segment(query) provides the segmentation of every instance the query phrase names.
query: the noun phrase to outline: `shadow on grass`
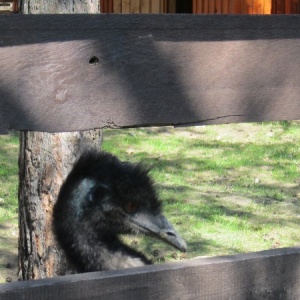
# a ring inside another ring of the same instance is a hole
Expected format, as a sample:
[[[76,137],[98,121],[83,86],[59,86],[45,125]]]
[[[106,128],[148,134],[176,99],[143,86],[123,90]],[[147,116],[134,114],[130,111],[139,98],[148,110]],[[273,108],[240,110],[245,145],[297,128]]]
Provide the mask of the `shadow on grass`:
[[[0,240],[0,283],[4,283],[6,280],[6,278],[11,278],[9,279],[15,281],[17,280],[18,272],[18,262],[17,243],[17,239],[14,237],[1,237]]]
[[[166,198],[164,200],[166,215],[173,220],[175,228],[181,233],[186,240],[188,245],[188,257],[206,255],[209,253],[216,253],[229,254],[240,253],[241,249],[237,247],[229,247],[224,243],[215,241],[215,235],[213,234],[211,239],[202,237],[201,234],[210,235],[205,232],[205,228],[213,229],[215,232],[226,230],[233,224],[234,228],[231,233],[231,239],[234,235],[234,231],[238,234],[246,235],[252,232],[255,236],[255,232],[259,232],[260,239],[265,239],[267,244],[268,237],[264,238],[265,232],[271,232],[280,226],[294,228],[300,225],[299,212],[300,212],[299,201],[280,201],[269,198],[262,198],[232,194],[227,192],[198,192],[196,188],[181,186],[170,186],[163,184],[158,186],[160,190],[168,190],[167,194],[174,194],[174,197]],[[204,224],[202,234],[200,229],[198,234],[193,237],[194,226],[200,223]],[[147,241],[146,251],[151,251],[153,244],[151,241]],[[268,186],[268,191],[277,190],[277,186]],[[172,250],[168,249],[165,254],[171,256]],[[259,206],[258,210],[250,207],[254,204]],[[184,196],[180,199],[176,199],[176,195]],[[281,210],[276,211],[276,207],[281,207]]]
[[[290,227],[292,232],[300,223],[300,202],[297,195],[299,187],[299,166],[297,162],[300,158],[297,143],[293,140],[296,136],[290,136],[284,140],[284,135],[298,129],[292,124],[283,122],[274,124],[267,124],[257,128],[250,141],[232,136],[232,140],[228,140],[228,135],[220,139],[205,136],[208,132],[194,128],[188,128],[177,135],[172,128],[146,128],[139,131],[114,131],[108,135],[107,140],[112,139],[113,149],[118,149],[120,158],[126,160],[141,162],[152,169],[151,174],[156,182],[156,186],[163,201],[166,215],[187,241],[189,250],[200,256],[219,249],[232,253],[238,253],[241,249],[226,246],[226,241],[222,242],[222,231],[226,232],[229,226],[230,235],[233,240],[235,231],[243,237],[251,232],[253,240],[257,236],[263,241],[265,232],[278,231],[278,226]],[[205,232],[205,240],[201,235],[201,231],[208,228],[213,230],[216,234],[209,238],[209,231]],[[153,241],[146,241],[146,251],[152,251]],[[248,134],[246,126],[236,130],[238,134]],[[156,150],[152,152],[148,150],[148,145]],[[264,246],[268,247],[272,243],[263,242]],[[256,133],[260,137],[255,141]],[[217,242],[215,236],[219,234]],[[230,226],[237,227],[232,230]],[[122,144],[124,137],[126,142]]]
[[[238,253],[239,251],[239,249],[232,247],[224,247],[224,245],[217,243],[211,239],[202,239],[198,241],[192,241],[188,243],[188,251],[192,253],[197,253],[201,255],[201,253],[205,254],[210,252],[213,247],[214,251],[219,250],[224,252],[225,253]]]
[[[0,181],[9,181],[11,177],[16,176],[17,176],[18,172],[18,157],[19,145],[18,134],[16,133],[11,133],[10,135],[4,136],[0,136]]]
[[[218,216],[222,216],[235,217],[251,221],[253,223],[262,224],[287,225],[291,223],[300,224],[300,220],[299,216],[300,212],[300,201],[296,199],[292,200],[289,199],[280,201],[270,198],[264,198],[254,197],[247,195],[237,195],[233,193],[221,192],[204,192],[199,193],[196,189],[180,187],[175,187],[163,185],[159,189],[166,189],[175,193],[182,193],[188,197],[192,195],[192,198],[182,199],[177,199],[174,197],[164,199],[165,206],[170,214],[186,220],[186,215],[193,217],[199,220],[214,222]],[[253,204],[258,204],[261,208],[265,209],[268,216],[259,212],[256,213],[255,209],[248,210],[247,208]],[[274,208],[280,206],[286,214],[290,214],[288,220],[285,215],[277,214]],[[264,187],[271,195],[271,191],[275,192],[279,189],[275,186],[269,185]],[[172,208],[177,206],[181,208],[185,205],[185,210],[176,209],[176,211],[172,212]],[[274,213],[266,211],[273,205]],[[291,187],[290,190],[295,191]]]
[[[205,239],[201,237],[195,241],[195,238],[187,241],[188,251],[187,253],[182,253],[177,250],[171,246],[165,244],[156,240],[149,238],[143,240],[143,244],[139,250],[147,255],[151,259],[156,263],[163,262],[169,260],[180,260],[193,257],[200,256],[207,256],[208,253],[214,253],[218,252],[224,254],[235,254],[240,252],[240,249],[233,247],[225,247],[222,243],[218,243],[212,239]]]
[[[148,165],[152,166],[161,171],[165,170],[168,166],[179,170],[184,169],[186,165],[192,166],[191,170],[198,171],[206,170],[209,171],[214,171],[229,170],[237,166],[257,168],[259,174],[259,168],[266,166],[279,168],[283,169],[283,166],[278,164],[275,160],[280,159],[287,159],[284,169],[290,165],[295,166],[294,157],[299,155],[296,151],[295,143],[291,142],[285,143],[283,144],[279,143],[259,146],[251,144],[220,142],[216,143],[212,142],[194,141],[188,144],[189,150],[198,150],[207,153],[212,152],[212,158],[207,158],[195,157],[195,154],[189,156],[187,151],[183,157],[179,151],[176,155],[180,157],[178,159],[171,157],[168,159],[164,159],[160,157],[156,157],[145,151],[138,152],[134,154],[134,159]],[[214,150],[223,152],[221,157],[234,160],[221,161],[213,154],[215,154]],[[239,158],[243,156],[239,155],[241,151],[247,154],[247,159]],[[291,153],[290,149],[295,149],[295,152]]]

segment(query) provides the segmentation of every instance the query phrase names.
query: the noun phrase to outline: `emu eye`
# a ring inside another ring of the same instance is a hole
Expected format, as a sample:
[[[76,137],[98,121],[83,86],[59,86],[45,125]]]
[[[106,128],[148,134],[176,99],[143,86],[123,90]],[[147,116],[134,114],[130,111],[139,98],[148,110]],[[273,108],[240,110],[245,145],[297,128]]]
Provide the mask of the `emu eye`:
[[[132,202],[128,202],[125,207],[125,209],[127,212],[132,214],[133,213],[137,212],[137,211],[139,207],[138,203],[134,201],[130,201]]]

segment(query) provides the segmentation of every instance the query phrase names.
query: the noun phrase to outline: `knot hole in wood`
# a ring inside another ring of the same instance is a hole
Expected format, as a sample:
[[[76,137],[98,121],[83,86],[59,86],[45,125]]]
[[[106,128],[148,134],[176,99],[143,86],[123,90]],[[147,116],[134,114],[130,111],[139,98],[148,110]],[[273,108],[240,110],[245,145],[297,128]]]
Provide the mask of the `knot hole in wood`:
[[[92,56],[89,60],[89,64],[92,65],[96,65],[100,62],[99,61],[98,57],[94,56]]]

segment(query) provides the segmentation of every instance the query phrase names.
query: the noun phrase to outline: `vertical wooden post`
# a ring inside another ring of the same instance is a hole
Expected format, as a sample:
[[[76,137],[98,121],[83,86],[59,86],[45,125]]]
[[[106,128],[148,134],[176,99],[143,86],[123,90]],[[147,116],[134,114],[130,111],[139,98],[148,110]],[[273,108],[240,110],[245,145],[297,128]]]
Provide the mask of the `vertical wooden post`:
[[[229,9],[229,1],[227,0],[221,0],[220,3],[221,1],[220,5],[221,11],[217,13],[225,14],[228,14],[230,12]]]
[[[264,0],[263,5],[263,14],[271,14],[272,8],[272,0]]]

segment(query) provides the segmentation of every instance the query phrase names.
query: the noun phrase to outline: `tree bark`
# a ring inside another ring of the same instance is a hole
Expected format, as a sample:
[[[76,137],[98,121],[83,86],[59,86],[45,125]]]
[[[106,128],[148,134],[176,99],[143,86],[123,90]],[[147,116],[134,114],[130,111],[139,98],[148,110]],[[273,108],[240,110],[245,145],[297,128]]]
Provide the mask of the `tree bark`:
[[[102,141],[102,133],[100,129],[83,132],[63,133],[54,134],[38,132],[22,132],[20,136],[19,172],[19,279],[22,280],[34,279],[57,276],[72,272],[72,268],[68,264],[62,251],[57,245],[52,232],[52,211],[58,192],[63,181],[69,172],[74,162],[77,158],[85,149],[95,147],[100,149]],[[22,10],[24,14],[51,13],[95,13],[99,12],[99,0],[76,1],[58,0],[24,0]]]

